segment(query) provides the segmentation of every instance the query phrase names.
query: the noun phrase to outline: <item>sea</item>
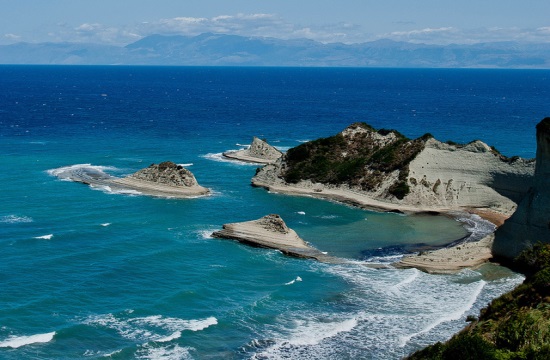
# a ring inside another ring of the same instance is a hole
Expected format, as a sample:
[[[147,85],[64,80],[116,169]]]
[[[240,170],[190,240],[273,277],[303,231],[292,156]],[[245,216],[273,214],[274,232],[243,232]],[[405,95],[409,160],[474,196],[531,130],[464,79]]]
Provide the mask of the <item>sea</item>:
[[[396,129],[412,139],[429,132],[439,140],[466,143],[479,138],[507,156],[534,157],[536,150],[535,124],[550,114],[550,70],[320,68],[86,66],[0,66],[0,333],[0,359],[398,359],[433,342],[445,341],[466,325],[466,316],[475,315],[493,299],[522,282],[523,276],[493,264],[451,275],[431,275],[414,269],[372,268],[369,264],[388,264],[421,247],[444,246],[471,233],[480,235],[493,229],[478,218],[458,220],[440,216],[420,216],[371,212],[324,200],[279,194],[252,187],[250,181],[258,166],[226,160],[221,153],[246,147],[255,135],[284,151],[307,141],[332,136],[354,122],[365,122],[377,128]],[[162,161],[173,161],[191,170],[200,184],[212,190],[209,196],[186,199],[158,198],[77,183],[55,176],[68,167],[89,168],[119,177]],[[254,220],[271,213],[279,214],[307,243],[343,261],[332,264],[288,257],[277,251],[250,247],[235,242],[210,237],[226,223]]]

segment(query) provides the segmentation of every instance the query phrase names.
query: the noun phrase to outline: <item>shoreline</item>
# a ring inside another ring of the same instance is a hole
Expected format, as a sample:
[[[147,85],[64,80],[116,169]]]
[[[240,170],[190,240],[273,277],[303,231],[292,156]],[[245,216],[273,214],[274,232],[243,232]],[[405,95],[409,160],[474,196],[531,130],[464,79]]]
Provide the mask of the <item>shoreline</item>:
[[[257,164],[261,165],[272,164],[275,162],[274,160],[264,159],[257,157],[246,155],[247,154],[247,150],[237,150],[235,151],[231,151],[223,152],[222,155],[224,157],[231,160],[236,160],[245,162],[253,164]]]
[[[446,216],[460,222],[465,226],[473,223],[474,229],[481,224],[486,225],[490,224],[494,226],[491,230],[477,234],[473,231],[469,231],[469,235],[434,250],[422,251],[417,254],[405,255],[397,262],[390,264],[396,268],[416,268],[427,273],[440,274],[455,273],[467,268],[474,269],[490,261],[493,257],[491,251],[495,231],[509,215],[485,208],[473,208],[469,207],[461,208],[415,207],[414,206],[388,203],[373,199],[366,195],[340,189],[321,188],[321,189],[300,187],[281,184],[274,185],[265,183],[254,179],[252,183],[253,187],[261,187],[271,192],[299,196],[308,196],[341,203],[367,210],[383,212],[395,212],[407,214],[431,214],[435,216]],[[475,216],[479,217],[483,222],[478,221]]]

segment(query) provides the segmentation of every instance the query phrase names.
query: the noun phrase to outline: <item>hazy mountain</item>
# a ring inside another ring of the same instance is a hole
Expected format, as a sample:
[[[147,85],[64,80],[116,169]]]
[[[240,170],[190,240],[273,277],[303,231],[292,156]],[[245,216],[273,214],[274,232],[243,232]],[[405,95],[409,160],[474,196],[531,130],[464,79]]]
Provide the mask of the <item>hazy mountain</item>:
[[[207,33],[192,37],[181,36],[151,35],[124,47],[75,43],[41,43],[37,44],[23,43],[0,46],[0,64],[101,64],[156,65],[283,66],[345,66],[368,67],[475,67],[510,68],[550,68],[550,44],[517,43],[513,42],[486,43],[471,45],[427,45],[385,40],[349,45],[338,43],[325,44],[308,39],[284,40],[272,38],[259,38]]]

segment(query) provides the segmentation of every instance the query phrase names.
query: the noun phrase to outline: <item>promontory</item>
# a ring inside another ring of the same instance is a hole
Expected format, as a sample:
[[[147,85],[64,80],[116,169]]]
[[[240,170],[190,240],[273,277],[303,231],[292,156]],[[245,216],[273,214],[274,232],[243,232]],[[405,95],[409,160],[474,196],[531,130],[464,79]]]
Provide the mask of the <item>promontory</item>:
[[[277,192],[315,196],[350,203],[356,206],[380,210],[399,210],[405,212],[434,211],[443,212],[454,210],[474,209],[487,211],[507,217],[515,211],[517,203],[530,187],[534,172],[535,162],[516,157],[508,158],[502,155],[495,149],[480,141],[474,141],[467,144],[443,143],[428,134],[416,139],[409,139],[395,130],[377,130],[364,123],[354,123],[337,135],[308,142],[290,149],[277,161],[258,170],[251,184]]]

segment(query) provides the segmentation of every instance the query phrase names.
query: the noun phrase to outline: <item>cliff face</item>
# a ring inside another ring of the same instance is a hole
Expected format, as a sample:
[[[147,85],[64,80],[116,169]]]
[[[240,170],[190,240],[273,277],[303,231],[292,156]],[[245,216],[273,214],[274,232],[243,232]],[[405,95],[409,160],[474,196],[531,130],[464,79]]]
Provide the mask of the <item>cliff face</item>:
[[[248,151],[250,156],[262,159],[275,161],[282,156],[281,152],[266,142],[256,137],[254,137],[251,145]]]
[[[537,126],[537,144],[536,167],[533,185],[520,203],[515,213],[506,221],[502,227],[497,230],[493,247],[493,252],[495,256],[511,259],[515,257],[522,251],[531,247],[538,242],[546,243],[550,243],[550,118],[544,118]]]
[[[509,215],[516,209],[516,203],[530,187],[534,171],[534,162],[518,158],[506,158],[480,140],[464,145],[441,143],[428,134],[412,141],[394,130],[376,130],[366,124],[353,124],[337,135],[313,141],[291,149],[276,163],[262,168],[253,179],[253,184],[266,187],[277,185],[293,188],[310,188],[320,193],[325,189],[339,189],[356,194],[361,194],[382,202],[416,208],[455,209],[466,207],[480,207],[489,208]]]

